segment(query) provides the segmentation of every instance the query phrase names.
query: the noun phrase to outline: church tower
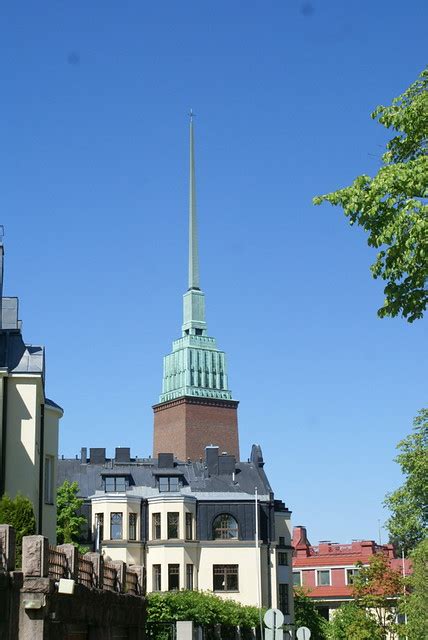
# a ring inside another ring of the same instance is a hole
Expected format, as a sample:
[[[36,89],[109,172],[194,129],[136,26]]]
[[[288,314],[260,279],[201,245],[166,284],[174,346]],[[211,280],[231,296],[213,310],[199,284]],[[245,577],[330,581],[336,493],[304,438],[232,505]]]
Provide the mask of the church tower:
[[[219,447],[220,451],[233,455],[239,460],[239,449],[237,411],[238,401],[234,400],[229,388],[225,353],[217,348],[215,337],[208,337],[205,316],[205,297],[200,288],[197,226],[193,114],[190,115],[190,168],[189,201],[189,262],[188,289],[183,298],[183,315],[182,336],[173,342],[172,352],[164,358],[163,385],[158,404],[154,405],[154,457],[163,452],[172,452],[180,460],[198,460],[205,455],[205,447],[211,445]]]

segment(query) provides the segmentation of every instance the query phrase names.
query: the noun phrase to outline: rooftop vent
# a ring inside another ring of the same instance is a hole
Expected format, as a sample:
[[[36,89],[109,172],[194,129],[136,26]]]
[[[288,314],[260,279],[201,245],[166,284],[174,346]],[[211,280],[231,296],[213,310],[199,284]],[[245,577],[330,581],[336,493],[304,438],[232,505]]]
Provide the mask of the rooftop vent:
[[[93,464],[104,464],[106,460],[106,449],[104,448],[90,448],[90,463]]]
[[[158,467],[161,468],[173,468],[174,466],[174,458],[173,453],[159,453],[158,456]]]
[[[115,452],[115,461],[119,463],[129,463],[130,461],[130,448],[128,447],[116,447]]]

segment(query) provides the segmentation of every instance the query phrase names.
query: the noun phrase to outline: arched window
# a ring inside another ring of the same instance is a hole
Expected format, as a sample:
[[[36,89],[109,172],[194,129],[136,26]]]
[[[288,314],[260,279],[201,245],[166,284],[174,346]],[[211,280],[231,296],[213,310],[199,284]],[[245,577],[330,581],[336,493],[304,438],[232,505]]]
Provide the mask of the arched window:
[[[226,514],[221,514],[214,519],[213,526],[213,539],[238,539],[238,523],[232,515]]]

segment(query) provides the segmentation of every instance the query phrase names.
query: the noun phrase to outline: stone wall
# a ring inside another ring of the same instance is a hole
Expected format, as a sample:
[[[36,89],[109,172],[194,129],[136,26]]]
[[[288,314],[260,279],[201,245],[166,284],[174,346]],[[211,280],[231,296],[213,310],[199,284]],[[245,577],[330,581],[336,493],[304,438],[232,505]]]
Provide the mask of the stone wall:
[[[49,546],[47,538],[40,536],[28,536],[23,538],[22,553],[22,571],[14,571],[15,546],[13,529],[7,525],[0,525],[0,640],[115,640],[121,638],[131,640],[145,640],[146,605],[144,594],[144,568],[137,566],[127,567],[124,562],[106,562],[100,554],[92,553],[81,556],[73,545]]]

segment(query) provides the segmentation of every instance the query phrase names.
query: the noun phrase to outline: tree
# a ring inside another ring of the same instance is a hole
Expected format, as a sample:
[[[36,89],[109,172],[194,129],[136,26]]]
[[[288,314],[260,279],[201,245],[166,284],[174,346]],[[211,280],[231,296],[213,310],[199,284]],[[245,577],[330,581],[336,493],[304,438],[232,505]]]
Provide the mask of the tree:
[[[85,517],[78,513],[83,503],[83,499],[77,497],[79,490],[78,482],[72,482],[65,480],[63,484],[58,488],[57,495],[57,544],[72,543],[79,547],[78,543],[82,527],[86,521]]]
[[[356,602],[350,602],[343,605],[335,612],[333,617],[329,624],[328,635],[329,640],[382,640],[381,630],[376,622],[367,610],[358,605]]]
[[[13,500],[5,494],[0,501],[0,524],[9,524],[15,528],[16,536],[16,566],[20,568],[22,559],[22,540],[23,536],[32,535],[36,534],[36,522],[32,503],[28,498],[18,494]]]
[[[412,572],[407,580],[409,588],[409,594],[402,598],[400,606],[400,611],[406,616],[407,624],[403,632],[403,636],[406,635],[409,640],[426,640],[428,637],[428,582],[427,577],[428,555],[428,537],[415,548],[411,554],[412,568]]]
[[[301,626],[305,626],[311,630],[311,640],[324,640],[327,636],[328,623],[319,613],[312,599],[308,596],[306,591],[301,588],[296,588],[294,592],[295,624],[296,628]]]
[[[390,541],[408,554],[421,541],[427,537],[428,523],[428,409],[422,409],[414,420],[413,433],[397,444],[397,448],[402,452],[395,459],[400,465],[405,478],[404,484],[395,491],[387,495],[384,503],[393,513],[386,523],[390,536]]]
[[[398,629],[396,621],[397,601],[403,592],[404,584],[403,578],[400,573],[391,567],[388,556],[381,552],[370,557],[368,565],[364,566],[361,562],[355,563],[359,570],[353,581],[353,595],[358,605],[371,612],[378,626],[381,638],[395,638]]]
[[[410,322],[422,317],[428,301],[428,206],[426,200],[428,193],[428,159],[427,155],[428,109],[428,66],[407,90],[393,101],[391,106],[378,106],[370,116],[388,129],[392,129],[396,134],[388,143],[382,158],[383,164],[374,178],[364,175],[357,177],[351,186],[314,198],[313,202],[317,205],[325,201],[341,206],[351,225],[356,223],[368,233],[368,245],[380,250],[371,269],[374,278],[380,277],[387,283],[384,292],[386,297],[382,307],[377,311],[380,317],[401,315]]]

